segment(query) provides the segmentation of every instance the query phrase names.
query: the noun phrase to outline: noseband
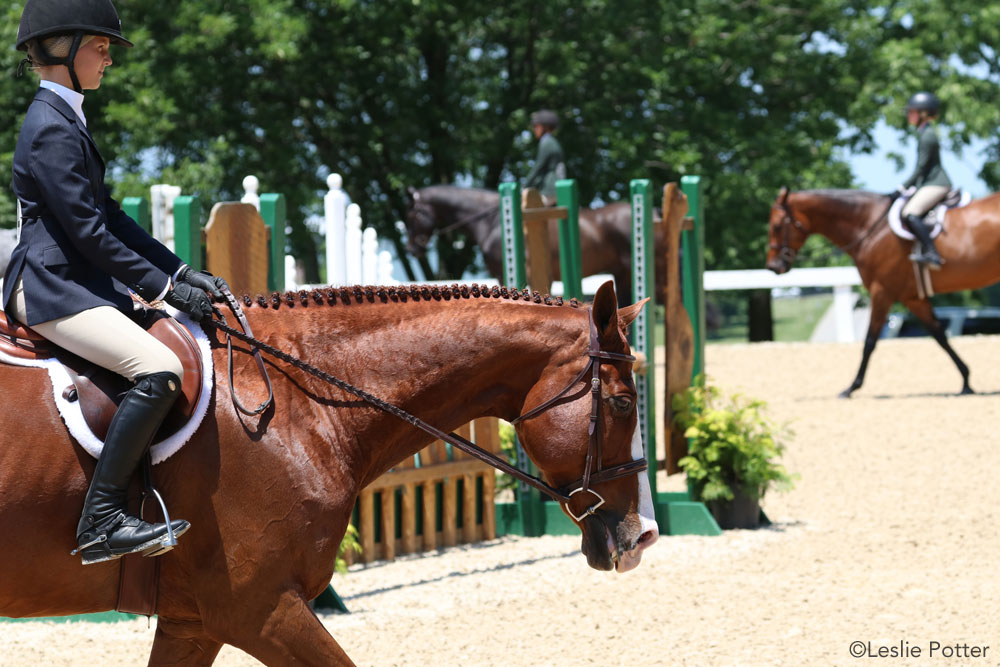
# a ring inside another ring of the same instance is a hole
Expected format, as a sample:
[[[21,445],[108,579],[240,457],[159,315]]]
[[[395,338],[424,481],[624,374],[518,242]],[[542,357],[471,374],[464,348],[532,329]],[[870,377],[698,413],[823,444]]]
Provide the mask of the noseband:
[[[602,467],[600,416],[601,385],[600,380],[600,365],[603,360],[635,362],[635,356],[601,351],[592,310],[588,310],[590,341],[588,353],[590,361],[576,377],[560,392],[540,405],[517,417],[512,423],[518,423],[543,413],[573,389],[590,371],[592,402],[589,429],[589,441],[583,478],[560,489],[554,488],[539,478],[524,472],[455,433],[446,433],[398,407],[380,399],[303,361],[226,324],[220,312],[215,310],[220,319],[204,320],[210,325],[226,334],[284,361],[324,381],[358,397],[372,405],[401,419],[437,438],[450,443],[466,453],[535,488],[565,506],[568,513],[578,522],[595,512],[606,500],[591,488],[591,484],[606,482],[641,473],[648,468],[647,460],[643,458],[606,468]],[[569,502],[574,494],[589,491],[598,501],[577,517],[569,508]],[[242,311],[236,299],[226,299],[239,320],[242,316]],[[235,404],[236,399],[230,374],[231,393]]]

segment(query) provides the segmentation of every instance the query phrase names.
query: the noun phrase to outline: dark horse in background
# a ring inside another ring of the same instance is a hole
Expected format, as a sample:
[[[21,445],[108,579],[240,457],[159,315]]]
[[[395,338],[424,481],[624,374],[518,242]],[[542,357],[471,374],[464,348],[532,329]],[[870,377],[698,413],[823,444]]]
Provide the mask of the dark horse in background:
[[[275,402],[257,418],[238,414],[226,392],[226,342],[217,331],[212,341],[216,388],[203,424],[181,450],[154,468],[154,477],[175,515],[190,520],[192,527],[175,549],[160,558],[158,620],[149,665],[211,666],[224,643],[238,647],[267,665],[353,665],[308,605],[331,581],[337,552],[360,491],[394,465],[428,445],[433,436],[284,361],[269,362]],[[337,376],[447,432],[479,417],[493,415],[509,421],[525,416],[515,427],[526,452],[552,487],[573,486],[593,462],[594,470],[619,468],[643,457],[637,434],[636,392],[625,333],[643,305],[619,309],[610,282],[599,289],[592,306],[549,305],[522,292],[459,287],[340,288],[245,299],[247,317],[257,338],[306,362],[319,364]],[[48,374],[44,369],[0,364],[0,387],[5,407],[0,417],[0,616],[27,617],[77,614],[114,609],[118,592],[119,562],[84,566],[72,555],[77,518],[96,462],[70,436],[56,407]],[[642,551],[658,538],[647,473],[602,478],[595,472],[589,490],[572,496],[566,506],[579,518],[583,552],[593,569],[626,571],[639,565]],[[235,383],[240,399],[258,401],[267,395],[245,343],[235,343]],[[574,614],[570,605],[548,609],[551,614]],[[608,603],[629,604],[609,590]],[[81,653],[78,664],[94,662]]]
[[[408,235],[407,251],[418,258],[424,254],[434,234],[456,231],[464,231],[481,249],[489,274],[502,281],[502,242],[499,212],[499,194],[495,191],[446,185],[438,185],[418,189],[409,188],[406,222]],[[631,208],[626,200],[595,209],[581,208],[579,214],[582,275],[611,274],[614,278],[620,306],[629,303],[632,293],[631,268]],[[656,250],[656,283],[658,300],[662,300],[666,272],[661,229],[657,225]],[[553,279],[560,279],[558,225],[552,222],[549,226],[549,246],[552,251],[551,263]]]
[[[931,302],[918,296],[916,279],[909,256],[912,242],[897,237],[888,225],[887,213],[893,200],[890,196],[854,190],[814,190],[791,192],[783,187],[770,212],[767,268],[779,274],[787,272],[807,237],[813,233],[825,236],[853,259],[871,299],[871,314],[860,367],[853,383],[839,395],[846,398],[862,386],[868,363],[893,303],[900,302],[916,316],[955,363],[962,376],[962,394],[971,393],[968,368],[949,344],[943,327],[934,315]],[[944,231],[935,241],[944,262],[940,271],[930,271],[934,294],[986,287],[1000,280],[1000,195],[994,194],[948,212],[945,218]]]

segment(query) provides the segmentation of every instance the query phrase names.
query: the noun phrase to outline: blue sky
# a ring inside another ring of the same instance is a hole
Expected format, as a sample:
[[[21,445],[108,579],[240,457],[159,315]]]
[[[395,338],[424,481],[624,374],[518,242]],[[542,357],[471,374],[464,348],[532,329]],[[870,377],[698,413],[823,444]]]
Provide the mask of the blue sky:
[[[904,135],[880,121],[875,132],[875,140],[880,149],[872,155],[856,155],[847,157],[861,189],[884,193],[891,192],[912,173],[916,159],[916,139],[912,131]],[[974,198],[990,194],[986,184],[977,176],[985,160],[982,154],[985,142],[980,141],[966,148],[960,156],[948,149],[943,130],[938,132],[942,139],[942,160],[944,168],[955,186],[969,191]],[[894,164],[884,156],[893,152],[901,154],[905,161],[902,171],[896,171]]]

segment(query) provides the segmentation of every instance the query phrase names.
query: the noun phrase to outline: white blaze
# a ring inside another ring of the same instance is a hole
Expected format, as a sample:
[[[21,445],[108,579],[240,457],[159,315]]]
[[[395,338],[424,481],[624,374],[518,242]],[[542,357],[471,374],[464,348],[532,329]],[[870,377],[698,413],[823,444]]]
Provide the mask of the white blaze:
[[[655,517],[653,502],[647,470],[638,474],[639,480],[639,499],[638,508],[643,534],[651,530],[654,534],[654,542],[659,533]],[[644,452],[642,440],[641,429],[637,423],[634,431],[631,446],[631,453],[635,461],[643,458]]]

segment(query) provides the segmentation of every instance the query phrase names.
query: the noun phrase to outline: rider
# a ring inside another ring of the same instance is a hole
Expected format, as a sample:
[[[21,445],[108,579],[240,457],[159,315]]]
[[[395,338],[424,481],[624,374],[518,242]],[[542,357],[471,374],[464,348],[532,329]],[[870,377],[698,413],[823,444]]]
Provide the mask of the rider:
[[[931,121],[937,118],[940,108],[938,97],[929,92],[918,92],[911,97],[906,105],[907,123],[918,127],[918,155],[914,173],[899,187],[900,193],[915,185],[917,189],[903,207],[901,215],[903,221],[921,243],[921,250],[911,255],[911,259],[938,270],[943,262],[930,235],[931,228],[923,221],[923,216],[944,198],[951,189],[951,182],[941,164],[939,141]]]
[[[554,135],[559,125],[559,120],[557,114],[550,110],[538,110],[531,115],[531,122],[534,136],[539,140],[537,157],[534,166],[525,180],[524,186],[538,189],[546,206],[553,206],[556,202],[556,181],[566,178],[565,158],[562,147]]]
[[[4,313],[68,350],[135,383],[124,396],[111,423],[88,490],[77,530],[78,550],[85,565],[137,552],[153,555],[164,552],[168,534],[166,523],[148,523],[127,513],[126,494],[130,480],[164,418],[180,392],[184,369],[175,354],[128,317],[134,308],[129,288],[148,301],[161,299],[196,320],[211,315],[212,304],[205,290],[219,297],[226,281],[192,271],[174,254],[140,228],[110,196],[104,183],[105,167],[87,125],[83,109],[84,90],[99,89],[105,68],[112,64],[109,45],[133,46],[122,36],[120,20],[111,0],[27,0],[19,25],[16,47],[28,53],[18,72],[26,65],[42,79],[22,125],[13,158],[13,189],[18,201],[20,235],[4,277],[2,299]],[[178,536],[190,527],[186,520],[174,520],[171,527]]]

